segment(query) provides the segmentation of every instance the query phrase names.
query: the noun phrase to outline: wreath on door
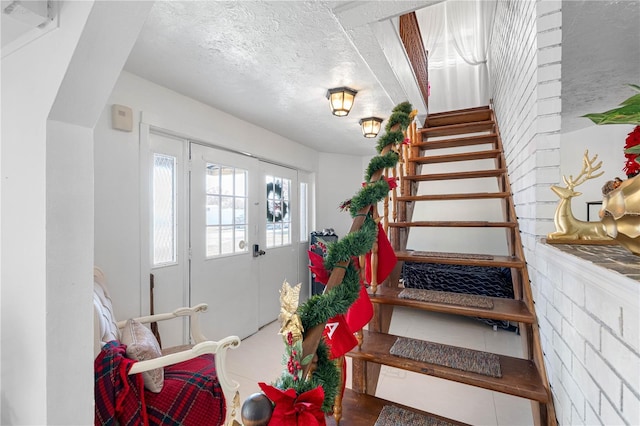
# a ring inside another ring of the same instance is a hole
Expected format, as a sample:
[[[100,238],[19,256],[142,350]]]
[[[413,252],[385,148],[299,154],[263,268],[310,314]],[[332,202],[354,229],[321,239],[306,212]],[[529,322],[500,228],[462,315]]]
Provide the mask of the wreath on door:
[[[267,218],[268,222],[281,222],[285,216],[286,217],[288,210],[288,206],[286,202],[282,201],[282,187],[280,182],[271,182],[267,184]]]

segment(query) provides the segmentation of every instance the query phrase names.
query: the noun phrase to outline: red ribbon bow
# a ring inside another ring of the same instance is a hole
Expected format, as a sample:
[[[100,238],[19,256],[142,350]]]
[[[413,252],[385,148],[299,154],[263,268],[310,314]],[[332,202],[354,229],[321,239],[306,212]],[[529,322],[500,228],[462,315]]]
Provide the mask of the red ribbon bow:
[[[260,387],[265,394],[275,405],[269,424],[271,426],[285,426],[289,425],[300,426],[326,426],[325,416],[321,409],[324,398],[324,389],[320,386],[298,395],[295,390],[290,388],[285,391],[263,383],[259,383]]]

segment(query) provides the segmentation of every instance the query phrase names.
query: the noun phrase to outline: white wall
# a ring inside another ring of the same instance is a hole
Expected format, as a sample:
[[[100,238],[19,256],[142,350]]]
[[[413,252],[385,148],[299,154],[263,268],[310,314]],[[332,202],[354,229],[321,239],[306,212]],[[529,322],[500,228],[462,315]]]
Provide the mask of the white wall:
[[[548,375],[553,391],[557,417],[560,425],[640,425],[640,288],[637,281],[560,251],[551,246],[540,244],[536,249],[538,271],[536,278],[539,290],[536,298],[542,339],[546,341],[545,354]]]
[[[93,417],[92,400],[93,388],[92,361],[91,262],[93,248],[92,227],[92,127],[103,104],[148,12],[150,4],[118,2],[96,4],[88,2],[60,2],[59,17],[60,27],[2,58],[2,183],[2,240],[2,331],[1,396],[3,424],[91,424]]]
[[[497,7],[490,56],[490,74],[496,113],[502,137],[526,258],[530,258],[538,236],[545,235],[553,230],[553,219],[555,196],[547,187],[559,181],[560,152],[561,106],[560,100],[561,22],[561,1],[508,1],[499,1]]]
[[[240,151],[251,153],[262,158],[314,173],[316,181],[316,228],[334,227],[341,237],[350,226],[349,214],[337,211],[339,203],[354,194],[362,181],[361,158],[357,157],[321,153],[155,84],[127,72],[122,72],[95,128],[95,263],[103,268],[109,278],[116,314],[120,318],[127,318],[143,314],[141,307],[145,307],[146,300],[140,300],[140,285],[147,285],[146,278],[141,283],[140,212],[139,199],[140,177],[138,124],[142,115],[145,122],[193,139]],[[119,104],[132,107],[134,116],[134,132],[128,133],[111,129],[111,104]],[[306,255],[300,259],[306,264]]]
[[[587,181],[575,189],[582,192],[581,196],[573,198],[572,209],[574,216],[580,220],[586,220],[586,201],[602,201],[602,186],[608,181],[618,177],[626,179],[623,169],[625,163],[624,150],[626,136],[633,130],[633,125],[611,125],[599,126],[592,124],[583,129],[561,134],[561,174],[567,176],[572,175],[577,177],[583,166],[583,158],[585,150],[589,151],[590,158],[597,154],[598,161],[602,161],[601,169],[604,173],[601,177]],[[562,181],[558,186],[565,186]]]
[[[68,19],[68,24],[31,43],[2,60],[2,136],[1,140],[2,184],[2,260],[2,309],[2,359],[0,376],[2,381],[2,424],[47,424],[46,367],[47,363],[46,304],[46,150],[47,118],[77,42],[92,5],[88,2],[66,5],[60,9],[61,18]],[[46,63],[46,73],[41,66]]]
[[[316,226],[317,231],[327,228],[333,228],[340,238],[344,237],[349,231],[352,223],[352,219],[348,211],[340,211],[339,206],[342,202],[351,198],[359,191],[364,180],[364,170],[369,160],[365,163],[361,157],[349,156],[324,153],[320,153],[318,157],[318,178],[316,186],[317,195]],[[371,152],[376,153],[373,146]]]

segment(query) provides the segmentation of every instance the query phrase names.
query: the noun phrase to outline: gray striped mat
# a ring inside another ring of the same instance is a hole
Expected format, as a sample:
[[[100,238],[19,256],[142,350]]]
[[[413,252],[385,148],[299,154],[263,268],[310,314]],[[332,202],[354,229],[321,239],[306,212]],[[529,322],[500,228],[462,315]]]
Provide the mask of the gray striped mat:
[[[439,252],[427,251],[412,251],[411,254],[413,256],[425,256],[441,258],[446,258],[469,259],[475,259],[490,260],[495,259],[493,255],[480,254],[462,253]]]
[[[494,304],[492,300],[483,296],[459,293],[411,288],[406,288],[399,293],[399,298],[429,302],[480,308],[490,310],[494,308]]]
[[[495,354],[465,348],[461,348],[442,344],[403,337],[399,336],[389,352],[393,355],[414,360],[443,366],[493,377],[502,377],[499,357]]]
[[[374,426],[454,426],[453,424],[433,417],[420,414],[394,406],[390,406],[384,406]]]

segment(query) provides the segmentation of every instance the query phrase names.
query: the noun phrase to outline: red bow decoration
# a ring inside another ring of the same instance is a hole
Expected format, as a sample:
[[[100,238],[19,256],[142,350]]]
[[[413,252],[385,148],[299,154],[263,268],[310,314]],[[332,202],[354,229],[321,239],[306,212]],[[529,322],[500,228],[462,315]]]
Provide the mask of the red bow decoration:
[[[301,394],[297,395],[295,390],[290,388],[285,391],[261,382],[258,385],[269,399],[275,404],[273,413],[269,422],[269,426],[285,426],[289,425],[298,426],[326,426],[324,413],[321,409],[324,398],[324,389],[320,386]]]
[[[390,191],[391,190],[398,187],[397,182],[398,177],[385,177],[384,179],[386,180],[389,186]],[[362,182],[362,187],[364,187],[368,185],[369,184],[374,183],[372,182]]]

